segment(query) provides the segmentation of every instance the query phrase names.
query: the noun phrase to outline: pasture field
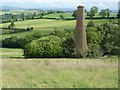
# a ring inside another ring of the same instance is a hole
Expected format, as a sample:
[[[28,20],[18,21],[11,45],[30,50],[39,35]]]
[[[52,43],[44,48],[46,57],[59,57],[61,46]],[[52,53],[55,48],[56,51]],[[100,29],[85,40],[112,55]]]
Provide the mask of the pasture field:
[[[49,14],[42,17],[45,18],[60,18],[60,15],[64,16],[65,19],[70,19],[75,18],[71,15],[74,13],[51,13],[53,14]],[[110,13],[110,17],[116,17],[117,13]],[[99,13],[96,13],[94,17],[100,17]],[[88,17],[90,16],[87,16],[87,13],[85,13],[85,16]]]
[[[32,27],[35,29],[32,31],[23,32],[19,33],[8,34],[0,35],[2,36],[1,38],[3,39],[7,37],[14,36],[23,37],[27,35],[31,34],[35,32],[43,34],[50,34],[48,33],[52,32],[57,29],[60,30],[64,30],[64,28],[69,29],[75,29],[76,21],[74,20],[58,20],[44,19],[37,19],[33,20],[29,20],[17,22],[15,22],[15,28],[23,28]],[[99,25],[104,22],[108,22],[110,20],[106,19],[96,19],[92,21],[96,24],[94,25]],[[4,24],[0,24],[0,28],[5,27],[6,27],[11,23],[2,23]],[[87,19],[85,22],[86,26],[87,24],[90,20]],[[3,29],[3,32],[5,32],[5,29]]]
[[[60,15],[64,16],[65,19],[68,19],[66,18],[70,19],[74,18],[72,15],[72,13],[52,13],[54,14],[49,14],[42,17],[45,18],[60,18]]]
[[[89,58],[80,59],[74,58],[28,58],[24,58],[22,49],[8,48],[0,48],[0,51],[2,51],[2,80],[2,86],[5,88],[57,88],[55,87],[60,88],[64,87],[65,88],[118,88],[118,58],[115,56],[108,57],[95,59]],[[77,20],[67,20],[47,19],[32,19],[34,20],[29,20],[14,22],[15,24],[15,28],[23,28],[25,29],[29,27],[34,27],[33,31],[29,31],[17,33],[0,35],[0,39],[3,39],[12,36],[24,37],[27,35],[35,33],[48,34],[54,31],[54,30],[75,29],[76,21]],[[61,14],[62,15],[66,18],[73,18],[71,13],[52,13],[54,14],[49,14],[43,17],[44,18],[59,18]],[[96,26],[106,22],[109,22],[109,19],[94,19],[93,22],[94,22]],[[9,23],[2,23],[4,24],[0,24],[0,28],[5,27],[9,27],[7,26],[11,24]],[[90,19],[87,19],[86,18],[85,22],[86,26]],[[9,32],[9,29],[8,31],[4,29],[0,31],[1,32]],[[17,13],[17,11],[10,11],[13,13]],[[116,14],[114,13],[110,16],[115,16]],[[99,17],[97,13],[95,17]]]
[[[47,58],[43,59],[42,58],[38,59],[33,59],[35,58],[29,59],[24,59],[22,55],[23,53],[24,52],[20,49],[15,49],[1,48],[2,52],[2,64],[3,71],[2,75],[3,79],[3,87],[6,88],[50,88],[59,88],[63,87],[68,88],[117,88],[118,86],[118,62],[117,57],[106,58],[102,59],[69,59],[65,58],[57,59],[54,58],[54,59]]]

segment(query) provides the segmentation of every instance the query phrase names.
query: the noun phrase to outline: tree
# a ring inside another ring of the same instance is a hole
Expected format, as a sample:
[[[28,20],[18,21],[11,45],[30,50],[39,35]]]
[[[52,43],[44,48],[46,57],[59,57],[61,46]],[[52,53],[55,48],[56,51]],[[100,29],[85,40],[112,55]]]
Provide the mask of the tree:
[[[13,29],[13,27],[15,27],[14,21],[11,21],[10,27]]]
[[[61,17],[59,18],[64,19],[64,16],[62,15],[59,16]]]
[[[23,12],[21,15],[22,20],[25,20],[25,14]]]
[[[90,9],[92,9],[94,13],[98,13],[98,7],[94,6]]]
[[[106,9],[106,12],[108,19],[110,15],[110,10],[108,9]]]
[[[72,16],[76,18],[77,10],[75,10],[72,15]]]
[[[12,14],[11,16],[11,20],[14,21],[15,17],[16,16]]]
[[[92,6],[94,7],[91,7],[90,12],[87,13],[88,17],[89,15],[91,19],[94,19],[92,18],[96,15],[94,14],[98,12],[98,8],[96,6]]]
[[[104,10],[100,10],[102,11],[98,14],[103,18],[105,18],[107,14],[106,12],[107,11],[103,9]]]

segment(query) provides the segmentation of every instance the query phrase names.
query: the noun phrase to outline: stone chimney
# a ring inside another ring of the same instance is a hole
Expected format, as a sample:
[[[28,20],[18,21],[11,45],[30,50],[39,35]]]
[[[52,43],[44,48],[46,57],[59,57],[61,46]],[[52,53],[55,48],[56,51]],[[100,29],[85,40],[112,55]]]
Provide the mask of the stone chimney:
[[[77,55],[80,55],[87,51],[87,45],[86,36],[85,23],[85,19],[84,10],[84,6],[78,6],[77,9],[76,21],[76,25],[75,36],[75,50]]]

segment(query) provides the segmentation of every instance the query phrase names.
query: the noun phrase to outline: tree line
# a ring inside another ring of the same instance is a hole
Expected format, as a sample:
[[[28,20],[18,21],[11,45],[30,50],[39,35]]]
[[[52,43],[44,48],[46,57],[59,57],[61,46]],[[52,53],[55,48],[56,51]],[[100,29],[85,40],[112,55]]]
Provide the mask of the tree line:
[[[85,8],[85,12],[87,16],[91,19],[93,19],[95,16],[97,12],[98,14],[101,18],[110,18],[111,12],[111,10],[109,9],[102,9],[99,13],[98,11],[98,7],[94,6],[93,7],[92,6],[88,12]],[[76,18],[76,15],[77,11],[75,10],[72,15],[72,16]],[[116,18],[118,15],[117,13]]]
[[[0,18],[3,20],[0,22],[4,23],[11,22],[11,18],[14,22],[19,21],[21,21],[35,19],[40,19],[44,16],[48,14],[57,13],[64,13],[64,11],[57,11],[51,10],[45,11],[41,10],[43,11],[37,11],[32,13],[28,12],[27,11],[22,13],[16,14],[6,13],[2,15],[0,15]]]

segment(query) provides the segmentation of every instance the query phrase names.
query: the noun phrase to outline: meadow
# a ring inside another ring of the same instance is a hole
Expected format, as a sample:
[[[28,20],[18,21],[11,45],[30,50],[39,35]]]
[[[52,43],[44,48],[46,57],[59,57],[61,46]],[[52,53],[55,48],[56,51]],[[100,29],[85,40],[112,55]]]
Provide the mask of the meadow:
[[[5,88],[57,88],[86,88],[118,88],[118,60],[117,56],[106,57],[102,58],[94,59],[96,58],[84,58],[86,59],[78,58],[80,59],[74,58],[28,58],[24,58],[22,49],[6,48],[0,48],[0,51],[2,51],[2,75],[3,79],[2,82],[2,86]],[[46,18],[58,18],[61,14],[67,18],[73,18],[70,13],[55,13],[53,14],[49,14],[43,17],[44,19],[39,19],[28,20],[15,22],[15,28],[21,28],[34,27],[33,31],[22,32],[18,33],[0,35],[0,39],[4,39],[11,36],[25,37],[27,35],[34,33],[48,34],[56,30],[73,29],[75,29],[76,21],[74,20],[65,20],[49,19],[45,19]],[[106,22],[109,22],[109,19],[95,19],[92,21],[96,24],[94,25],[99,25]],[[0,28],[5,27],[6,27],[11,23],[2,23],[4,24],[0,24]],[[87,19],[86,18],[85,22],[86,26],[90,19]],[[4,29],[0,31],[2,32],[7,31]],[[114,13],[113,16],[115,15]]]
[[[105,88],[118,88],[118,62],[117,57],[93,59],[87,59],[89,58],[83,59],[71,59],[63,58],[57,59],[53,58],[53,59],[46,58],[42,59],[43,58],[35,59],[36,58],[30,59],[24,59],[22,55],[23,53],[24,52],[20,49],[10,49],[2,48],[2,64],[3,72],[2,70],[3,81],[2,83],[4,88],[56,88],[54,87],[61,88]]]

